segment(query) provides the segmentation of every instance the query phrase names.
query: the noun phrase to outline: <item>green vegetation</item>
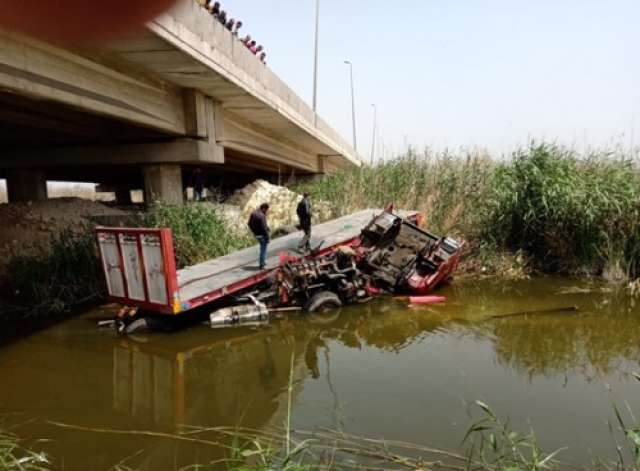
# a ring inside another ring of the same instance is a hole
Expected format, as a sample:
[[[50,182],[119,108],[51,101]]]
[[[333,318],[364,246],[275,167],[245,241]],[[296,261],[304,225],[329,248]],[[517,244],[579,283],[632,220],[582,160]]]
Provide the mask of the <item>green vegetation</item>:
[[[240,234],[229,229],[228,225],[212,205],[196,203],[178,206],[159,203],[154,205],[147,214],[143,225],[150,227],[168,227],[172,229],[177,263],[179,267],[191,265],[227,254],[254,244],[254,240],[248,234]]]
[[[482,154],[454,155],[448,152],[437,154],[426,152],[420,155],[411,149],[405,156],[370,167],[348,169],[322,179],[298,185],[298,190],[310,192],[315,198],[330,201],[336,212],[341,214],[368,207],[382,207],[392,201],[399,207],[417,209],[426,215],[426,225],[435,232],[461,237],[470,242],[473,269],[488,265],[502,273],[510,264],[519,268],[526,266],[547,273],[603,275],[613,278],[637,277],[640,267],[640,172],[637,161],[619,153],[595,152],[585,155],[551,144],[533,144],[503,161],[493,160]]]
[[[50,313],[59,314],[79,304],[92,300],[100,299],[103,293],[103,277],[92,228],[87,227],[85,232],[75,233],[68,231],[52,235],[50,249],[48,254],[16,256],[9,262],[8,271],[11,275],[3,288],[5,298],[18,306],[15,310],[30,314]]]
[[[516,153],[511,161],[496,166],[488,195],[482,235],[500,247],[524,250],[540,270],[564,273],[615,274],[637,276],[640,258],[640,174],[637,163],[625,156],[594,153],[580,157],[573,152],[552,146],[541,145]]]
[[[16,436],[8,432],[4,432],[0,430],[0,471],[46,471],[50,469],[50,463],[46,454],[32,451],[23,447]]]
[[[638,277],[640,273],[640,172],[637,161],[618,153],[596,152],[585,155],[551,144],[531,145],[503,161],[493,160],[484,154],[418,153],[410,149],[404,156],[369,167],[347,169],[325,178],[298,184],[296,191],[309,191],[316,200],[328,201],[337,215],[369,207],[383,207],[391,201],[400,207],[417,209],[426,215],[426,225],[435,232],[465,238],[470,244],[469,254],[462,268],[472,272],[483,271],[517,275],[533,270],[550,273],[592,275],[619,280]],[[84,301],[99,298],[103,293],[102,276],[96,253],[92,227],[81,234],[63,233],[52,236],[50,253],[36,256],[20,256],[13,259],[9,268],[12,275],[2,290],[4,298],[35,311],[61,313]],[[253,239],[232,230],[213,206],[202,204],[179,206],[157,204],[145,216],[141,224],[153,227],[170,227],[173,231],[178,267],[194,264],[252,245]]]
[[[228,471],[300,471],[323,470],[377,470],[390,469],[419,471],[432,469],[470,471],[558,471],[568,469],[587,471],[640,471],[640,428],[630,410],[631,426],[626,422],[617,406],[613,406],[615,422],[609,424],[609,429],[616,446],[610,459],[593,458],[589,466],[577,466],[562,460],[563,447],[547,453],[539,447],[533,430],[523,433],[513,428],[508,419],[502,419],[486,404],[476,401],[483,417],[470,426],[463,440],[461,452],[442,450],[415,443],[362,437],[336,430],[322,429],[310,432],[286,428],[282,430],[259,430],[243,428],[214,427],[198,428],[188,427],[175,434],[145,431],[99,429],[49,422],[48,424],[90,433],[153,437],[226,450],[226,456],[209,463],[198,463],[180,469],[184,471],[194,469],[209,471],[224,469]],[[9,435],[8,446],[12,448],[7,454],[9,462],[17,456],[24,458],[33,467],[3,467],[1,439],[7,434],[0,434],[0,471],[27,470],[47,470],[48,460],[45,454],[31,452],[18,447],[16,438]],[[114,471],[134,471],[137,467],[124,463],[133,461],[143,453],[139,452],[115,465]]]

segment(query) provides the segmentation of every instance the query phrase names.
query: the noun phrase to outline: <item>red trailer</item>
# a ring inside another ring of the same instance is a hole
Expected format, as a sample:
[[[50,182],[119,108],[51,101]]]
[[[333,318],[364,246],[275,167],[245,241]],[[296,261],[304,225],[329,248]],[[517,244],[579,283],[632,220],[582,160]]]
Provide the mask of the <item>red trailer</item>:
[[[98,227],[96,231],[110,301],[158,314],[176,315],[210,303],[253,286],[262,281],[275,269],[279,267],[283,254],[301,255],[295,250],[302,233],[296,233],[273,240],[269,247],[266,270],[258,270],[258,248],[253,247],[193,266],[177,270],[171,231],[167,229],[138,229]],[[315,226],[313,230],[313,243],[323,242],[319,255],[323,255],[342,245],[347,245],[358,238],[362,230],[380,210],[365,210]],[[418,213],[408,212],[402,215],[415,219]]]
[[[302,233],[296,233],[273,240],[269,246],[266,269],[260,270],[257,265],[258,249],[253,247],[193,266],[176,270],[172,235],[170,229],[146,229],[96,228],[97,236],[110,300],[146,313],[175,316],[221,300],[230,301],[231,306],[210,318],[212,324],[226,326],[244,318],[251,320],[268,318],[267,308],[302,307],[309,312],[322,308],[322,302],[328,307],[360,302],[381,292],[412,294],[426,294],[451,276],[457,265],[463,245],[450,238],[437,236],[418,227],[419,214],[412,212],[395,213],[377,210],[365,210],[313,227],[314,246],[321,247],[310,255],[302,255],[296,250]],[[276,274],[267,288],[258,286],[272,273]]]

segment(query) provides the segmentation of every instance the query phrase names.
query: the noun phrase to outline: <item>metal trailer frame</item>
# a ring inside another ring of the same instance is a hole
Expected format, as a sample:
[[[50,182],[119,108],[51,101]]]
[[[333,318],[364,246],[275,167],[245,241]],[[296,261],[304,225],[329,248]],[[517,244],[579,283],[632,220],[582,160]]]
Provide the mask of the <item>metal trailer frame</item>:
[[[176,314],[180,311],[176,302],[179,298],[179,293],[174,249],[171,229],[142,229],[97,227],[95,231],[106,282],[109,301],[129,306],[139,307],[154,312],[165,314]],[[159,241],[162,264],[162,274],[165,281],[165,290],[166,302],[163,303],[151,300],[148,279],[151,271],[148,262],[145,258],[143,247],[143,241],[144,237],[151,237]],[[137,249],[137,260],[135,264],[139,269],[137,274],[141,278],[144,291],[144,299],[135,299],[130,296],[132,282],[126,266],[123,245],[125,238],[133,238]],[[118,257],[115,264],[110,261],[106,253],[107,244],[115,243]],[[122,290],[116,288],[112,283],[120,279]],[[118,276],[115,280],[112,276]]]
[[[181,289],[201,279],[193,279],[181,286],[178,279],[172,233],[169,228],[151,229],[96,227],[95,232],[106,281],[109,301],[130,307],[139,308],[151,313],[172,316],[178,315],[213,302],[253,286],[265,280],[278,267],[274,266],[246,277],[238,278],[225,285],[189,299],[181,299]],[[161,273],[164,281],[166,303],[154,301],[150,295],[149,273]],[[314,256],[323,256],[340,246],[356,244],[360,238],[360,229],[355,233],[350,235],[319,250]],[[144,249],[151,243],[158,243],[160,260],[146,258]],[[373,214],[379,214],[382,210],[366,210],[344,218],[369,216]],[[404,212],[403,216],[413,222],[419,221],[421,214],[414,212]],[[128,250],[130,260],[126,260],[124,243],[130,247],[135,244],[136,251]],[[112,256],[110,261],[107,249],[109,245],[117,250],[117,257]],[[139,291],[144,291],[144,296],[136,298],[132,294],[137,283]],[[279,253],[303,259],[300,254],[289,254],[286,249]],[[114,281],[120,280],[123,289],[114,289]],[[212,278],[219,275],[205,275],[203,279]],[[131,274],[127,267],[136,268]],[[154,263],[161,266],[150,266]],[[139,289],[142,283],[143,290]]]

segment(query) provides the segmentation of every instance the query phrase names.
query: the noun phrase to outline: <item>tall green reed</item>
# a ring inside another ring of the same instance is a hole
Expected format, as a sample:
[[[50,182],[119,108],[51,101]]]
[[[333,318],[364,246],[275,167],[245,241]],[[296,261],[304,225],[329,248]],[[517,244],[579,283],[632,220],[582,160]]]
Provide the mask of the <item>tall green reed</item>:
[[[481,152],[454,153],[425,151],[420,154],[411,149],[404,155],[371,167],[351,168],[323,178],[297,185],[297,190],[310,192],[314,198],[330,201],[338,215],[368,207],[382,207],[391,201],[400,207],[420,210],[425,214],[428,227],[434,231],[468,239],[478,257],[506,252],[523,254],[538,271],[558,273],[605,275],[616,278],[640,275],[640,173],[637,161],[627,155],[605,151],[582,154],[557,145],[533,143],[505,159],[493,159]]]
[[[177,263],[179,267],[191,265],[224,255],[239,249],[245,248],[256,242],[246,234],[240,234],[236,231],[230,229],[229,225],[212,205],[195,203],[182,205],[171,205],[157,202],[147,213],[144,224],[150,227],[167,227],[172,229]]]

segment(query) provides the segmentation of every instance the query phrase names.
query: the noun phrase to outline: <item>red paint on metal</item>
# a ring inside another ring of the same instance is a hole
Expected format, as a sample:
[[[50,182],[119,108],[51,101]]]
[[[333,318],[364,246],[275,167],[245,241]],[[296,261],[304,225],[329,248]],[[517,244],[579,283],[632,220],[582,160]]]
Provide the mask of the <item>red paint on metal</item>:
[[[168,302],[171,308],[172,313],[177,314],[176,310],[173,304],[175,301],[175,296],[179,296],[179,291],[175,258],[175,254],[173,245],[172,232],[170,229],[160,229],[160,236],[165,280],[167,288]]]
[[[179,309],[174,306],[175,296],[179,296],[179,288],[171,229],[117,228],[98,227],[96,233],[109,233],[116,234],[118,249],[121,256],[119,235],[130,235],[139,239],[143,235],[154,235],[160,238],[162,258],[168,298],[166,305],[148,302],[148,294],[145,302],[130,299],[126,291],[127,298],[109,297],[110,301],[130,306],[134,306],[160,314],[176,315],[210,303],[255,285],[265,280],[275,269],[269,269],[198,297],[192,299],[178,300],[180,304]],[[359,235],[320,250],[313,256],[305,257],[309,259],[324,256],[341,246],[359,247],[361,241]],[[414,213],[406,217],[410,221],[415,223],[418,218],[418,213]],[[123,261],[121,260],[125,286],[125,291],[127,284]],[[187,306],[183,311],[182,306]]]
[[[409,300],[411,304],[433,304],[440,303],[446,301],[446,297],[440,296],[410,296]]]
[[[110,234],[115,236],[125,297],[108,296],[109,301],[129,306],[133,306],[161,314],[175,314],[174,303],[174,295],[178,295],[178,285],[171,229],[108,228],[104,227],[97,227],[96,232],[98,243],[100,234]],[[155,236],[159,240],[163,263],[163,271],[167,292],[167,300],[165,304],[151,302],[149,296],[149,289],[146,274],[146,268],[141,238],[146,235]],[[131,236],[135,238],[143,278],[145,297],[145,301],[134,300],[129,297],[128,284],[121,244],[121,236]],[[107,266],[100,250],[103,267],[106,276]]]

